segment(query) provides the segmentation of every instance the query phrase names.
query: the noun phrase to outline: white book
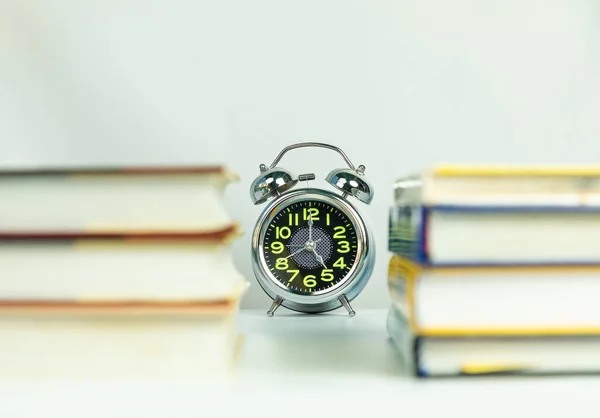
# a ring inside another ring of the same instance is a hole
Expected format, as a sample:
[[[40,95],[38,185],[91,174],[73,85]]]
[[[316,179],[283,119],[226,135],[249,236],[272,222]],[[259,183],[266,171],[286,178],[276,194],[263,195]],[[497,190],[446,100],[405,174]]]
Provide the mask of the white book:
[[[600,165],[586,165],[566,164],[560,165],[532,164],[440,164],[424,170],[416,175],[400,179],[395,184],[395,200],[404,198],[406,186],[413,189],[417,186],[423,204],[428,206],[432,205],[519,206],[587,206],[596,207],[600,206]]]
[[[447,376],[505,374],[563,374],[600,373],[600,335],[516,335],[494,336],[424,336],[414,332],[409,323],[408,319],[392,306],[389,311],[387,325],[388,333],[396,348],[408,374],[420,377],[438,377]]]
[[[600,211],[560,210],[553,208],[540,208],[536,210],[518,209],[504,210],[496,208],[478,210],[468,207],[450,209],[432,208],[427,215],[427,225],[424,229],[428,262],[435,264],[515,264],[600,263]]]
[[[36,380],[55,379],[202,379],[231,378],[235,375],[237,354],[240,348],[241,338],[237,331],[237,299],[220,305],[186,304],[132,304],[128,305],[71,303],[61,304],[40,303],[12,304],[0,303],[0,369],[3,378]]]
[[[600,272],[600,266],[538,266],[456,267],[421,267],[395,254],[390,260],[388,282],[391,299],[400,311],[404,312],[416,332],[429,336],[456,335],[578,335],[583,334],[600,335]]]
[[[223,193],[226,186],[239,178],[222,166],[158,167],[117,168],[2,170],[0,174],[0,231],[7,233],[44,232],[103,232],[107,233],[164,232],[190,231],[198,233],[223,229],[234,222],[227,212],[223,200]]]
[[[217,236],[203,235],[184,239],[165,236],[143,237],[129,236],[104,238],[100,237],[81,236],[68,239],[25,237],[0,240],[0,300],[35,301],[124,301],[132,300],[193,301],[207,301],[229,299],[247,285],[246,279],[237,269],[233,262],[230,246],[235,229]]]
[[[443,265],[600,263],[600,168],[566,167],[504,166],[441,166],[418,175],[398,180],[394,187],[394,206],[390,209],[389,230],[389,250],[407,256],[422,264]]]

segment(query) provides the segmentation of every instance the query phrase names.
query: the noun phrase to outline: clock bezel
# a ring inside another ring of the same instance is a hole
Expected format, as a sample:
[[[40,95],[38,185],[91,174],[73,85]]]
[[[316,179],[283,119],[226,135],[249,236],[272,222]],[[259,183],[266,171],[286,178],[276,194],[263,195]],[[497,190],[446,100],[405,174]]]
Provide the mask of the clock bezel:
[[[338,195],[323,189],[309,188],[302,189],[285,193],[273,201],[264,209],[255,226],[252,241],[252,256],[254,272],[259,284],[273,300],[278,296],[284,300],[282,305],[289,309],[304,312],[322,312],[335,309],[342,305],[338,298],[343,295],[350,301],[360,293],[368,280],[373,267],[373,255],[374,247],[365,222],[356,209],[345,199]],[[306,200],[319,201],[329,204],[341,211],[349,218],[355,229],[357,238],[357,250],[355,262],[344,278],[334,285],[321,291],[310,293],[301,293],[288,288],[273,275],[267,265],[264,256],[264,239],[268,226],[277,214],[286,207],[297,202]]]

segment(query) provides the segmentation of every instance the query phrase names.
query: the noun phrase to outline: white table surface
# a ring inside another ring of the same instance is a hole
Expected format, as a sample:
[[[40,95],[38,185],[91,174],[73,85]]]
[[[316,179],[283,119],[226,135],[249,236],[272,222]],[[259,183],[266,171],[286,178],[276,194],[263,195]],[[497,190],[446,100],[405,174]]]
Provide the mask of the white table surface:
[[[403,416],[508,416],[600,416],[600,376],[576,377],[519,377],[463,378],[419,380],[406,375],[386,334],[386,310],[360,311],[352,319],[340,311],[331,314],[316,316],[293,314],[280,309],[272,319],[262,311],[241,311],[239,328],[245,337],[236,375],[232,380],[223,382],[182,381],[76,382],[26,382],[0,381],[0,418],[27,417],[144,417],[268,417],[345,415],[374,417],[386,415]]]

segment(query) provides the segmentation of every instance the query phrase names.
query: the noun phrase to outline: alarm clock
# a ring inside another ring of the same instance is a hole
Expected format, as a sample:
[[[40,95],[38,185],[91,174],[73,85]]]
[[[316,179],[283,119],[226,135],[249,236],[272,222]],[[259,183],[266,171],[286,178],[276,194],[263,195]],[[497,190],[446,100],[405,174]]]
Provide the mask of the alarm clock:
[[[365,178],[365,165],[355,167],[345,153],[339,148],[329,144],[313,142],[304,142],[290,145],[284,148],[269,167],[263,164],[259,166],[260,174],[252,183],[250,189],[251,200],[255,205],[266,204],[253,229],[251,255],[254,274],[260,286],[273,301],[267,315],[272,316],[279,306],[303,313],[321,313],[344,307],[350,316],[356,315],[350,303],[365,287],[372,273],[375,259],[375,247],[373,234],[365,220],[356,207],[356,203],[370,204],[374,194],[372,188]],[[296,178],[288,171],[276,165],[287,152],[301,147],[317,147],[335,151],[341,155],[348,167],[333,169],[324,180],[331,186],[331,190],[310,186],[310,182],[316,179],[315,173],[300,174]]]

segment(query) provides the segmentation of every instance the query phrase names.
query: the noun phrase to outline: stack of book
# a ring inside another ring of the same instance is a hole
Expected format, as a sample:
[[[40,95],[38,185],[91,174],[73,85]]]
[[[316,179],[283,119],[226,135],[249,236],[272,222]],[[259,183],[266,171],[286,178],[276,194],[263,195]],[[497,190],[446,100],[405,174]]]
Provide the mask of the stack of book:
[[[158,167],[127,169],[78,169],[10,170],[0,172],[0,342],[0,368],[3,377],[83,377],[88,378],[191,377],[228,377],[234,370],[238,341],[236,322],[239,305],[247,286],[246,279],[236,270],[230,253],[231,243],[240,233],[237,223],[227,214],[222,197],[226,186],[238,178],[222,166],[174,168]]]
[[[395,185],[394,204],[390,212],[389,237],[389,289],[392,302],[388,317],[388,332],[413,373],[419,377],[491,374],[543,374],[600,372],[600,213],[600,167],[499,166],[441,166],[398,180]]]

